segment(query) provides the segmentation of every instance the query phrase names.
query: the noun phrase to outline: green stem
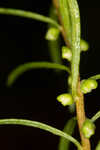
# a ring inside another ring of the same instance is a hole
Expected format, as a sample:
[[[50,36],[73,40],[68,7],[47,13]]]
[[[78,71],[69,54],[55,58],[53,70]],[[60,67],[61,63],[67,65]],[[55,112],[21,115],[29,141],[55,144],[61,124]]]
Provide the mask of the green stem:
[[[85,119],[84,103],[84,99],[83,95],[80,90],[80,78],[79,71],[80,55],[80,24],[80,15],[78,5],[76,0],[68,0],[64,0],[66,4],[66,1],[68,2],[68,10],[65,11],[69,11],[69,15],[71,19],[71,41],[68,46],[72,49],[72,62],[71,66],[72,78],[72,93],[74,100],[75,98],[76,103],[76,107],[77,117],[79,128],[81,139],[82,144],[82,148],[85,150],[90,150],[90,144],[89,140],[84,137],[81,132],[81,128]],[[67,30],[67,26],[66,29],[63,28],[64,23],[68,18],[63,19],[63,21],[60,19],[61,17],[58,12],[60,22],[62,25],[62,34],[63,36],[65,41],[69,41],[67,39],[67,35],[63,34],[63,33],[67,32],[65,30]],[[53,0],[56,7],[59,5],[58,0],[54,0]],[[64,7],[64,6],[60,5],[63,7],[62,10],[62,14],[64,10]],[[59,9],[58,8],[58,7],[55,8]],[[71,42],[71,46],[70,44]],[[62,0],[59,0],[60,1]]]
[[[62,64],[60,53],[60,36],[57,40],[53,41],[48,41],[48,47],[50,54],[52,62],[59,63],[57,64]],[[57,16],[55,12],[55,8],[51,5],[49,13],[49,17],[56,21],[58,21],[58,20]],[[48,28],[52,27],[50,26],[52,25],[48,24]]]
[[[76,0],[59,0],[60,9],[61,17],[62,15],[62,20],[64,27],[65,32],[69,32],[65,34],[67,35],[66,36],[70,43],[70,45],[72,52],[72,62],[71,66],[72,78],[72,94],[74,98],[77,96],[77,89],[78,83],[79,71],[80,55],[80,15],[78,5]]]
[[[70,13],[72,28],[72,40],[71,44],[72,54],[72,62],[71,66],[72,78],[72,94],[74,98],[77,97],[77,91],[78,83],[79,71],[80,55],[80,15],[78,5],[76,0],[68,0],[69,9]]]
[[[60,31],[61,27],[55,20],[54,20],[48,17],[35,13],[28,11],[21,10],[8,8],[0,8],[0,14],[7,15],[11,15],[23,17],[33,19],[47,23],[49,23],[53,25],[59,29]]]
[[[0,119],[0,125],[14,124],[15,125],[21,125],[33,127],[42,129],[49,132],[62,137],[68,140],[69,140],[77,146],[79,150],[82,150],[82,148],[79,142],[71,136],[57,129],[45,124],[39,122],[27,120],[19,119]]]

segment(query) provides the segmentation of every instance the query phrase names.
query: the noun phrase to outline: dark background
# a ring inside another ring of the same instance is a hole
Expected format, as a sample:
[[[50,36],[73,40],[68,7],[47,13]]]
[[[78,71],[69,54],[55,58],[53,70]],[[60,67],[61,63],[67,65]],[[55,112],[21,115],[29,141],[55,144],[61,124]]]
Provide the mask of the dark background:
[[[5,82],[6,84],[7,77],[11,70],[12,70],[19,65],[26,62],[37,61],[51,61],[48,50],[47,43],[44,38],[47,27],[47,25],[43,23],[28,19],[10,16],[6,16],[0,15],[0,118],[21,118],[34,120],[43,122],[63,130],[63,127],[66,122],[71,116],[67,108],[63,108],[60,104],[56,102],[56,96],[67,91],[67,85],[65,85],[67,74],[63,73],[58,73],[51,70],[32,70],[27,72],[23,75],[18,78],[18,79],[11,88],[7,88]],[[100,20],[99,22],[100,14],[100,10],[99,3],[91,2],[90,1],[86,2],[82,0],[79,1],[81,15],[82,37],[89,42],[90,46],[89,51],[81,55],[81,65],[80,70],[82,79],[98,73],[100,73],[99,61],[100,53]],[[44,131],[37,129],[25,127],[13,126],[0,126],[0,148],[4,150],[23,150],[30,149],[28,150],[38,149],[57,149],[59,138]],[[22,9],[36,12],[48,16],[48,11],[52,0],[45,1],[47,0],[27,0],[29,1],[21,0],[0,0],[0,7],[6,7]],[[99,98],[100,90],[100,85],[97,90],[85,96],[85,105],[87,117],[92,117],[100,108],[100,96]],[[96,135],[92,139],[92,149],[100,138],[99,132],[100,119],[96,123],[97,128],[96,131]],[[79,136],[76,134],[77,138]]]

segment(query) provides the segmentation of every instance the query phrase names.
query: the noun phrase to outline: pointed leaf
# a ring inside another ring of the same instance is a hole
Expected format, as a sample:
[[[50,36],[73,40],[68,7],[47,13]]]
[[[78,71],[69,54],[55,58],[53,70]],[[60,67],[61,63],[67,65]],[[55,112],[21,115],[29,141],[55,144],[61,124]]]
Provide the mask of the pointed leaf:
[[[99,117],[100,119],[100,111],[98,111],[91,119],[92,122],[95,122]]]
[[[10,124],[21,125],[33,127],[42,129],[49,132],[62,137],[68,140],[69,140],[75,144],[79,149],[80,150],[82,150],[82,148],[79,142],[71,136],[70,135],[59,130],[55,128],[45,124],[35,121],[26,120],[20,119],[0,119],[0,125],[5,125]]]
[[[59,4],[60,8],[59,11],[60,9],[61,18],[63,23],[64,29],[66,33],[66,37],[68,38],[66,38],[68,46],[69,45],[71,45],[71,34],[72,30],[71,25],[70,14],[69,10],[68,1],[66,0],[59,0]]]
[[[23,64],[18,67],[11,72],[8,77],[7,84],[9,86],[11,86],[17,78],[25,72],[32,69],[43,69],[41,68],[50,69],[58,69],[66,71],[70,73],[69,67],[68,69],[66,66],[54,63],[46,62],[28,62],[30,63]]]
[[[76,118],[74,118],[76,117],[72,118],[69,120],[68,121],[65,126],[63,132],[68,133],[70,135],[72,135],[75,127],[76,125]],[[60,140],[58,150],[69,150],[70,142],[69,140],[66,140],[62,137],[60,137]]]
[[[96,150],[100,150],[100,141],[99,141],[95,149]]]
[[[28,11],[16,9],[6,8],[0,8],[0,14],[9,15],[18,16],[28,18],[33,19],[47,23],[49,23],[55,26],[59,29],[61,28],[59,24],[54,20],[48,17],[41,15],[40,14]]]
[[[99,80],[100,78],[100,74],[97,74],[97,75],[89,77],[90,79]]]

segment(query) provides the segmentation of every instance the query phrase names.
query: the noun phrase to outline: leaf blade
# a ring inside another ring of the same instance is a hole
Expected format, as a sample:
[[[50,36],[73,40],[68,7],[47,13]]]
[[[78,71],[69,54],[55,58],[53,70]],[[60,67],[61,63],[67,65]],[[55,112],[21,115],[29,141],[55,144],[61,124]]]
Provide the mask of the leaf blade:
[[[48,17],[41,15],[40,14],[28,11],[16,9],[6,8],[0,8],[0,14],[8,15],[12,15],[16,16],[23,17],[31,19],[33,19],[47,23],[49,23],[55,26],[59,29],[61,28],[59,24],[54,20]]]
[[[99,74],[89,77],[90,79],[99,80],[100,78],[100,74]]]
[[[68,69],[66,66],[54,63],[46,62],[31,62],[21,65],[15,69],[8,75],[7,84],[9,86],[11,86],[18,77],[25,72],[31,69],[43,69],[41,68],[48,69],[58,69],[66,71],[69,73],[70,73],[69,67]]]
[[[100,141],[99,141],[95,149],[96,150],[100,150]]]
[[[72,135],[76,124],[76,120],[74,116],[72,119],[71,117],[70,121],[69,119],[65,126],[63,132],[68,133],[70,135]],[[68,150],[70,145],[70,141],[68,140],[66,140],[62,137],[60,137],[60,142],[59,143],[58,150]]]
[[[98,111],[91,119],[92,122],[94,122],[98,119],[100,118],[100,111]]]
[[[26,120],[22,119],[0,119],[0,125],[4,125],[11,124],[28,126],[42,129],[58,136],[64,137],[65,138],[69,140],[75,144],[79,149],[80,150],[82,150],[82,148],[79,142],[71,136],[55,128],[45,124],[35,121]]]
[[[68,1],[64,0],[59,0],[59,4],[60,8],[59,11],[60,9],[61,18],[63,23],[64,29],[66,33],[67,38],[66,38],[68,46],[69,45],[71,45],[71,29],[72,31],[71,27],[71,23],[69,11]]]

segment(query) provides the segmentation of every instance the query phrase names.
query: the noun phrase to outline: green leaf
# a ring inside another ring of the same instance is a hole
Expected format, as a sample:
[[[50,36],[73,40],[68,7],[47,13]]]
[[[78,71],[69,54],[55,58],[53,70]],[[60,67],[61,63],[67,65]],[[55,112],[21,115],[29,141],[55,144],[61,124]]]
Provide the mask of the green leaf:
[[[95,149],[96,150],[100,150],[100,141],[99,141]]]
[[[0,14],[7,15],[11,15],[23,17],[33,19],[47,23],[49,23],[53,25],[59,29],[60,31],[61,28],[59,24],[54,20],[48,17],[41,15],[40,14],[28,11],[21,10],[17,9],[5,8],[0,8]]]
[[[91,119],[92,122],[95,122],[99,117],[100,119],[100,111],[98,111]]]
[[[98,74],[96,75],[88,78],[91,78],[89,79],[99,80],[100,78],[100,74]]]
[[[33,127],[42,129],[49,132],[54,134],[58,136],[60,136],[70,141],[76,145],[79,149],[80,150],[82,150],[82,148],[79,142],[78,141],[68,134],[61,131],[48,125],[35,121],[26,120],[20,119],[0,119],[0,125],[5,125],[10,124],[21,125]]]
[[[76,118],[74,117],[70,119],[66,124],[64,128],[63,132],[68,133],[70,135],[72,135],[75,127],[76,125]],[[59,145],[58,150],[69,150],[70,142],[71,141],[67,140],[62,137],[60,137]]]
[[[63,23],[64,29],[66,33],[67,44],[70,45],[71,45],[71,34],[72,30],[71,25],[70,15],[69,8],[68,0],[59,0],[60,11],[61,17]]]
[[[70,73],[69,67],[68,69],[66,66],[54,63],[46,62],[28,62],[30,63],[23,64],[18,67],[11,72],[8,76],[7,85],[10,86],[12,85],[17,78],[25,72],[31,69],[43,69],[41,68],[50,69],[58,69],[66,71],[69,73]]]

